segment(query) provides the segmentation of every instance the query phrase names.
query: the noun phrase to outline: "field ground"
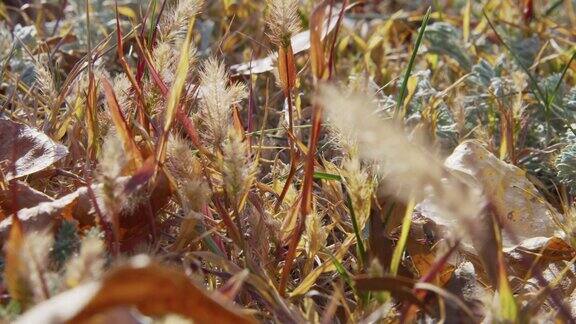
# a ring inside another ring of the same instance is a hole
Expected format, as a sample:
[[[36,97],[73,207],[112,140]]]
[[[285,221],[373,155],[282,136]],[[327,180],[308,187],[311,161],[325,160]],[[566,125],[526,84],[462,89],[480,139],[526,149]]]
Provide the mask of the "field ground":
[[[0,314],[3,322],[36,323],[90,322],[161,323],[187,322],[208,323],[402,323],[409,322],[486,323],[575,322],[576,313],[576,0],[483,0],[386,1],[376,0],[142,0],[5,0],[0,3],[0,240],[3,250],[0,259]]]

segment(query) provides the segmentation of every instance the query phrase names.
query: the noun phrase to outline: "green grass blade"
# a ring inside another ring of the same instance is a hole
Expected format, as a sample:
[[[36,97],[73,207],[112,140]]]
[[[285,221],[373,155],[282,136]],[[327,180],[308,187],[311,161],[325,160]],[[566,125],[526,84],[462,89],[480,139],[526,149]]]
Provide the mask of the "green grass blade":
[[[394,113],[394,117],[398,118],[407,90],[408,80],[411,74],[419,48],[421,44],[430,16],[431,8],[429,7],[425,15],[417,37],[417,38],[408,66],[406,70],[397,101],[397,108]]]
[[[498,39],[502,44],[510,53],[516,62],[524,71],[527,75],[530,80],[531,86],[532,86],[531,90],[536,98],[536,99],[540,101],[545,108],[548,115],[548,109],[546,97],[542,90],[539,86],[538,83],[530,71],[528,67],[523,64],[520,58],[504,40],[500,35],[490,19],[485,11],[482,12],[488,24],[495,34]]]
[[[354,281],[350,274],[344,266],[331,252],[325,251],[330,258],[338,273],[351,288],[355,296],[364,303],[367,303],[370,297],[370,292],[358,292],[355,285]]]
[[[550,15],[557,8],[565,1],[563,0],[556,0],[545,12],[543,16],[546,17]]]
[[[549,105],[553,104],[554,100],[556,97],[562,83],[565,77],[567,72],[569,69],[571,64],[576,58],[576,50],[574,50],[570,59],[563,69],[561,76],[556,85],[550,97],[549,98]]]
[[[350,196],[349,193],[347,199],[347,204],[352,222],[353,228],[355,235],[357,243],[358,256],[359,256],[361,268],[364,265],[367,259],[366,256],[366,252],[363,241],[358,224]]]
[[[322,180],[329,180],[342,181],[342,177],[339,175],[327,173],[319,172],[315,172],[313,176],[315,178],[313,179]]]

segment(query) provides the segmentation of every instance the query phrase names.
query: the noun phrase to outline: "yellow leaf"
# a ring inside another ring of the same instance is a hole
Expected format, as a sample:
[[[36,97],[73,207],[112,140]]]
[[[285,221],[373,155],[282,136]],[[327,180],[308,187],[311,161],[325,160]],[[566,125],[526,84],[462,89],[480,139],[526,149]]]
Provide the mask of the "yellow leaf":
[[[405,116],[408,108],[408,104],[410,103],[416,92],[419,77],[415,75],[411,76],[410,76],[408,81],[407,88],[407,92],[406,97],[403,104],[403,110]]]
[[[166,151],[166,143],[168,138],[168,134],[177,111],[180,100],[185,83],[189,68],[190,58],[190,45],[192,36],[192,32],[194,23],[194,19],[191,19],[188,29],[187,35],[182,45],[180,59],[177,68],[174,82],[170,91],[166,108],[164,124],[162,136],[159,143],[156,157],[158,162],[161,164],[165,159]]]
[[[470,27],[471,7],[471,0],[468,0],[463,10],[463,23],[462,21],[463,27],[463,39],[466,44],[469,41],[470,33]]]
[[[119,14],[130,18],[132,19],[136,19],[137,18],[137,14],[131,8],[127,6],[118,6],[117,9]]]
[[[22,225],[16,216],[13,216],[13,224],[9,233],[8,239],[5,246],[5,260],[4,279],[9,293],[12,298],[20,303],[25,308],[31,302],[32,294],[31,288],[24,277],[25,267],[24,262],[21,257],[21,252],[24,242]]]

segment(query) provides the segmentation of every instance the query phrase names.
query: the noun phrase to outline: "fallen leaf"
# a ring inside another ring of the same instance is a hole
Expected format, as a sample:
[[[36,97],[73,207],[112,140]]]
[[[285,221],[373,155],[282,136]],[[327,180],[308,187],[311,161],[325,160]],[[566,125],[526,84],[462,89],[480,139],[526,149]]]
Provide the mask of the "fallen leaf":
[[[521,241],[535,237],[553,237],[557,229],[555,215],[560,215],[545,199],[532,183],[527,178],[524,170],[500,160],[476,141],[465,141],[458,146],[445,162],[445,167],[453,173],[460,176],[472,186],[480,187],[487,199],[492,205],[501,225],[506,229],[503,233],[503,248],[513,248],[517,243],[509,233],[514,233],[515,238]],[[454,220],[446,219],[430,201],[424,201],[417,208],[424,216],[431,219],[440,225],[453,225]]]
[[[80,227],[90,226],[94,225],[96,218],[96,209],[87,187],[82,187],[73,192],[55,200],[42,202],[35,206],[19,210],[18,215],[24,231],[37,231],[46,229],[56,221],[60,219],[68,219],[72,218],[79,222]],[[121,212],[120,219],[120,226],[126,229],[124,236],[127,240],[123,242],[123,250],[131,250],[140,240],[149,234],[141,229],[150,224],[149,216],[165,206],[172,194],[172,190],[169,181],[162,171],[157,179],[156,186],[150,193],[148,198]],[[153,174],[153,157],[131,176],[122,177],[115,180],[117,185],[121,188],[124,195],[128,197],[147,184]],[[90,187],[94,194],[99,209],[103,216],[108,214],[104,198],[104,184],[94,184]],[[11,217],[7,217],[0,222],[0,242],[4,241],[7,237],[13,222]]]
[[[0,138],[5,139],[10,138],[11,140],[4,140],[0,142],[0,162],[4,161],[5,177],[7,181],[17,178],[32,174],[48,167],[68,154],[68,149],[64,146],[53,141],[45,134],[24,124],[12,121],[4,118],[0,118]]]
[[[535,237],[524,241],[520,244],[511,249],[504,249],[506,256],[515,259],[524,254],[530,254],[533,256],[538,255],[543,259],[550,261],[556,261],[563,260],[568,261],[576,256],[576,251],[566,242],[560,238],[556,237],[547,238],[545,237]]]
[[[504,254],[510,274],[522,278],[535,269],[535,267],[542,268],[546,268],[551,262],[562,261],[568,261],[572,259],[576,256],[576,251],[570,245],[560,238],[556,237],[535,237],[524,241],[512,248],[504,249]]]
[[[71,213],[78,219],[85,219],[87,215],[91,212],[92,206],[88,192],[87,187],[82,187],[74,192],[52,201],[43,202],[33,207],[20,209],[18,213],[24,231],[39,230],[45,229],[70,205],[77,201],[74,209]],[[12,218],[9,217],[0,222],[0,241],[5,240],[12,226]],[[101,191],[102,185],[94,185],[92,189],[96,192]]]
[[[33,207],[43,202],[49,202],[54,200],[53,198],[31,187],[27,183],[20,181],[15,181],[15,185],[17,192],[16,196],[17,200],[16,206],[18,210],[25,208]],[[13,196],[9,185],[7,190],[0,191],[0,208],[9,213],[13,213]]]
[[[427,273],[431,270],[437,259],[437,257],[434,251],[428,249],[422,245],[417,243],[413,243],[407,250],[409,251],[413,266],[418,272],[421,276]],[[451,279],[453,272],[455,268],[452,264],[448,263],[444,267],[438,274],[439,281],[437,284],[442,287]]]
[[[210,294],[195,284],[182,272],[154,263],[146,256],[138,256],[131,259],[130,263],[109,272],[102,281],[85,284],[54,297],[38,305],[21,316],[16,323],[59,323],[66,322],[77,323],[89,320],[95,316],[119,307],[135,307],[144,314],[150,316],[161,316],[169,314],[177,314],[191,319],[199,323],[207,323],[211,322],[240,324],[245,323],[257,323],[253,318],[243,313],[219,294]]]

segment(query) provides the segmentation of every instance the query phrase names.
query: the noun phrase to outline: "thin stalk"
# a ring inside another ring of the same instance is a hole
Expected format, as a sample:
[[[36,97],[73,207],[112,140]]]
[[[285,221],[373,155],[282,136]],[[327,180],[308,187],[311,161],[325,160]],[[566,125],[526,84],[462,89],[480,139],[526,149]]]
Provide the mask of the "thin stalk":
[[[536,80],[530,72],[528,68],[523,64],[518,56],[509,46],[503,39],[498,32],[490,19],[485,11],[483,11],[483,14],[488,23],[488,24],[495,34],[498,39],[511,54],[515,60],[518,65],[523,69],[529,78],[532,85],[531,91],[534,95],[541,103],[545,107],[547,122],[549,119],[549,107],[547,103],[546,97],[543,92],[540,88]]]
[[[296,171],[296,166],[297,162],[295,158],[295,154],[292,152],[294,151],[292,147],[290,149],[291,160],[290,163],[290,169],[283,188],[281,193],[278,198],[274,207],[274,212],[276,213],[278,212],[290,186],[290,184],[295,175]]]
[[[322,107],[316,104],[313,107],[312,125],[313,124],[308,146],[309,148],[307,155],[302,188],[299,216],[289,244],[289,248],[286,255],[284,267],[282,271],[279,289],[280,294],[284,296],[289,277],[296,255],[296,250],[305,228],[305,221],[312,210],[312,190],[314,179],[314,171],[316,151],[321,129]]]
[[[569,69],[571,64],[576,58],[576,50],[574,50],[570,59],[563,69],[561,76],[556,85],[553,91],[551,97],[550,95],[548,105],[552,105],[557,95],[561,85],[565,77],[567,72]]]
[[[86,0],[85,7],[86,5],[86,20],[88,33],[87,37],[88,47],[87,59],[88,69],[88,78],[89,78],[86,109],[86,118],[88,138],[88,146],[87,153],[88,159],[95,158],[97,155],[97,142],[98,140],[96,120],[96,95],[93,67],[91,38],[90,8],[90,2]],[[53,116],[57,116],[56,112]]]
[[[292,97],[292,93],[291,95],[292,90],[290,88],[286,93],[285,95],[287,103],[288,109],[288,129],[290,133],[293,133],[293,114]]]
[[[284,54],[286,71],[283,72],[286,74],[286,83],[284,91],[288,107],[288,131],[290,135],[294,136],[293,129],[293,117],[292,94],[292,87],[291,89],[292,80],[290,80],[291,73],[290,72],[290,64],[294,62],[289,59],[289,51],[292,51],[292,48],[288,46],[282,51]],[[283,201],[286,195],[297,169],[298,157],[296,152],[295,141],[289,135],[288,138],[290,149],[290,170],[281,193],[274,207],[274,212],[278,212]]]

